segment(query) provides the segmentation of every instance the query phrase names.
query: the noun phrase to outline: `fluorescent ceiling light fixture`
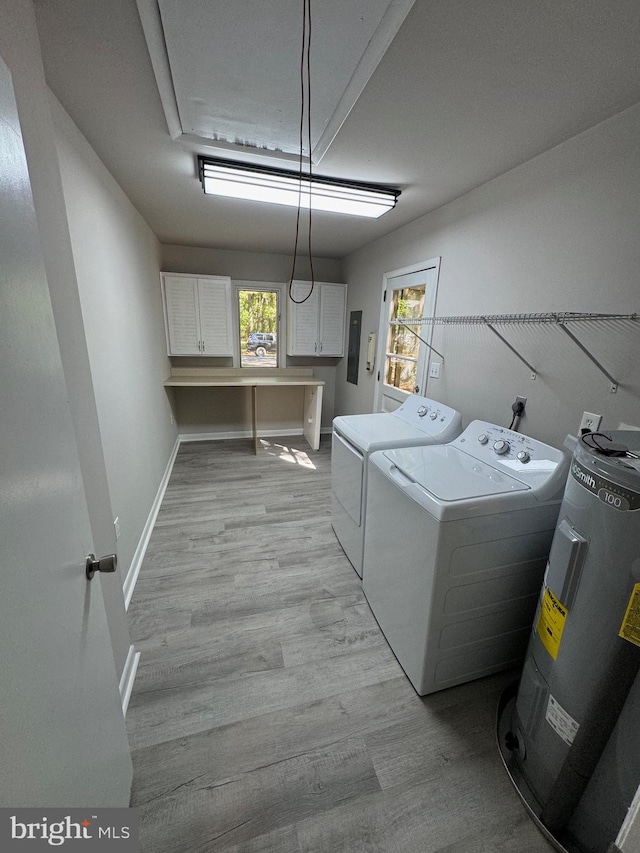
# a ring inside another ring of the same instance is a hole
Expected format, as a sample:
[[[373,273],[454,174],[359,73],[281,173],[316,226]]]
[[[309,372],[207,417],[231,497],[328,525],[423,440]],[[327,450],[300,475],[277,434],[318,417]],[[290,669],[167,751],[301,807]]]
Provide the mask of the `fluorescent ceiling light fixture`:
[[[315,211],[325,211],[373,218],[377,218],[395,206],[400,191],[395,189],[316,176],[274,169],[199,156],[198,160],[200,179],[205,193],[234,198],[305,208]]]

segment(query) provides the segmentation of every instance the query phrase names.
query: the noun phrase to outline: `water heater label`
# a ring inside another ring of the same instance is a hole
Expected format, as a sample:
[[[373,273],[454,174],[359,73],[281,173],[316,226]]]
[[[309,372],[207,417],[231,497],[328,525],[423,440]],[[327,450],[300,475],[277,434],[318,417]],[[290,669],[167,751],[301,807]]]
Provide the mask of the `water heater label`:
[[[560,704],[551,694],[548,701],[545,719],[567,745],[571,745],[579,729],[579,724]]]
[[[545,585],[540,606],[540,610],[537,625],[537,633],[543,645],[553,659],[557,659],[559,649],[568,612],[567,608],[555,597],[549,588]]]
[[[597,496],[599,500],[616,510],[624,512],[640,510],[640,493],[633,491],[595,474],[573,459],[571,465],[571,475],[581,486]]]
[[[640,647],[640,583],[636,583],[634,587],[628,605],[619,633],[620,637]]]

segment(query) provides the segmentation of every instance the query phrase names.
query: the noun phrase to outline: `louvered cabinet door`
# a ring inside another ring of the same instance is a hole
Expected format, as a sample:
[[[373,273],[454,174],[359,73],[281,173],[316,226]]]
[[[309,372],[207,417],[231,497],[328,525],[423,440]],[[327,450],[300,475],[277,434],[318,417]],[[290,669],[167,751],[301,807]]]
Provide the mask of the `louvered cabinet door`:
[[[311,291],[311,282],[293,281],[291,289],[291,298],[287,304],[287,355],[306,355],[317,356],[319,347],[318,331],[319,288],[317,284]]]
[[[233,356],[232,312],[231,307],[231,281],[229,277],[216,277],[198,278],[198,288],[200,319],[200,334],[202,354],[212,356]]]
[[[199,324],[198,319],[198,284],[197,279],[191,277],[171,276],[163,276],[164,300],[168,353],[170,355],[201,355]]]
[[[311,282],[301,281],[294,281],[292,285],[292,296],[295,301],[289,300],[287,307],[287,355],[300,355],[340,357],[344,355],[346,297],[346,285],[321,282],[316,282],[309,298],[305,299],[311,291]]]
[[[320,296],[319,341],[319,356],[344,356],[345,329],[346,289],[344,285],[325,283],[321,285]]]

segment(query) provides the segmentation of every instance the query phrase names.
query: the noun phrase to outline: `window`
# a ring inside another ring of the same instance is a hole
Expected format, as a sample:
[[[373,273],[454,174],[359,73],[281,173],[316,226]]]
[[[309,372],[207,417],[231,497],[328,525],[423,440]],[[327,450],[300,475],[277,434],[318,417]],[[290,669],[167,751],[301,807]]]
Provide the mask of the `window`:
[[[279,366],[278,332],[279,322],[279,289],[259,288],[250,289],[238,288],[239,339],[241,367],[259,368]]]
[[[411,319],[417,319],[423,316],[425,300],[425,285],[392,290],[391,311],[386,356],[385,384],[407,392],[412,392],[417,383],[417,378],[420,340],[407,329],[397,323],[399,319],[406,323]],[[418,334],[422,333],[421,327],[408,325]]]

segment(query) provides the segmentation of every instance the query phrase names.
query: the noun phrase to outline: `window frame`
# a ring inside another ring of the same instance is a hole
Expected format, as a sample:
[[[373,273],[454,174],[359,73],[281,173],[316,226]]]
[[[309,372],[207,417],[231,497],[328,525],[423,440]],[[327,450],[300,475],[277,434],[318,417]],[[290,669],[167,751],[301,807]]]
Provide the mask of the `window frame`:
[[[234,330],[233,351],[233,366],[246,370],[257,369],[255,370],[280,369],[286,367],[286,340],[282,330],[286,328],[286,318],[284,313],[286,309],[287,284],[280,282],[274,282],[233,279],[232,321]],[[277,328],[277,368],[253,368],[241,364],[242,349],[240,335],[239,292],[244,290],[257,291],[276,292],[278,303]]]

